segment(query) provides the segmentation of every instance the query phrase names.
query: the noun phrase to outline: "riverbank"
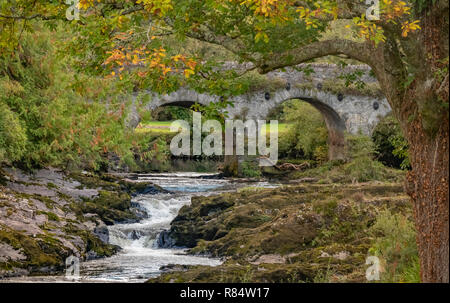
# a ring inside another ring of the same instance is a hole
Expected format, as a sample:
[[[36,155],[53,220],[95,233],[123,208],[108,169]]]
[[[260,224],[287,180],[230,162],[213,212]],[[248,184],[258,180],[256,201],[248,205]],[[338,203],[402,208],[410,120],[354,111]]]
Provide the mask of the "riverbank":
[[[116,175],[112,177],[120,177],[119,184],[124,182],[123,178],[128,177],[125,182],[132,181],[132,186],[145,185],[145,190],[140,190],[139,194],[133,195],[131,201],[132,209],[149,215],[136,221],[132,220],[123,220],[107,226],[108,238],[108,243],[121,248],[120,252],[110,257],[90,259],[83,259],[79,266],[80,272],[78,282],[132,282],[136,283],[145,281],[150,278],[159,276],[164,269],[171,264],[190,265],[204,265],[215,266],[222,262],[218,259],[187,255],[182,248],[162,248],[158,246],[158,234],[170,227],[170,223],[177,215],[179,210],[182,206],[190,204],[192,195],[207,196],[217,192],[233,191],[237,188],[257,184],[261,186],[272,186],[268,183],[262,182],[240,180],[238,181],[222,178],[219,173],[208,173],[178,172],[176,173],[157,173]],[[52,274],[44,275],[37,272],[31,275],[1,279],[0,282],[67,282],[64,275]],[[104,181],[113,178],[108,175],[99,177],[84,174],[75,176],[85,185],[79,187],[101,184],[106,188],[114,185]]]
[[[403,192],[403,172],[381,167],[377,175],[382,181],[357,182],[346,164],[331,164],[299,171],[289,171],[270,182],[264,182],[260,179],[224,179],[216,174],[187,173],[115,174],[96,175],[86,172],[66,174],[56,169],[44,169],[29,175],[17,169],[2,168],[0,191],[0,277],[37,276],[37,281],[45,281],[44,275],[59,275],[65,269],[65,257],[76,255],[83,261],[81,270],[84,281],[141,282],[153,277],[152,282],[365,282],[366,256],[373,255],[380,257],[383,281],[396,282],[412,282],[418,277],[417,256],[411,206],[408,198]],[[24,277],[17,281],[31,281]]]
[[[191,205],[182,208],[163,237],[166,245],[187,246],[190,254],[223,257],[224,263],[216,267],[200,266],[174,266],[166,268],[166,273],[148,281],[153,283],[164,282],[366,282],[366,258],[370,255],[378,256],[381,261],[382,279],[401,282],[418,280],[418,272],[415,247],[415,234],[412,222],[412,211],[409,198],[403,191],[402,182],[391,182],[337,183],[303,178],[296,184],[273,189],[251,187],[242,189],[235,193],[229,193],[208,197],[193,197]]]
[[[135,222],[147,216],[144,211],[132,207],[131,196],[140,192],[161,192],[161,188],[148,182],[138,182],[119,176],[110,174],[99,176],[88,172],[66,173],[57,169],[40,169],[29,175],[18,168],[2,167],[0,171],[0,278],[27,275],[45,275],[61,273],[65,267],[65,259],[72,255],[79,257],[81,261],[111,256],[121,249],[117,246],[109,244],[109,235],[107,226],[119,222]]]

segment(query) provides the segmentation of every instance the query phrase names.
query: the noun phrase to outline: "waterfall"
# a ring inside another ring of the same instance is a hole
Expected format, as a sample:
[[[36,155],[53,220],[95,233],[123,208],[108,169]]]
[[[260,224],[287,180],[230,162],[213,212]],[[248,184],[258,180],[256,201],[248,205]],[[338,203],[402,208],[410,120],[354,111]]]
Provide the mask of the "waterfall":
[[[154,195],[143,195],[135,197],[133,202],[139,204],[141,208],[145,210],[149,216],[148,218],[136,223],[126,224],[118,224],[109,226],[110,243],[121,247],[126,250],[128,249],[147,248],[156,248],[155,241],[160,232],[170,227],[170,223],[176,216],[181,207],[190,203],[191,195],[173,194],[158,194]]]
[[[152,182],[171,192],[170,193],[148,194],[139,195],[133,198],[132,204],[147,212],[148,218],[135,223],[117,224],[108,227],[110,243],[121,247],[122,251],[118,254],[109,258],[94,260],[83,263],[82,271],[87,280],[108,281],[139,282],[161,274],[160,267],[170,264],[191,265],[206,265],[215,266],[222,263],[217,259],[186,255],[184,249],[168,249],[158,248],[157,243],[158,236],[161,232],[170,228],[170,223],[176,216],[181,207],[190,204],[193,195],[209,195],[225,188],[231,181],[222,179],[214,179],[214,174],[208,174],[207,178],[202,178],[203,174],[193,173],[168,173],[166,174],[147,174],[139,176],[139,180]]]

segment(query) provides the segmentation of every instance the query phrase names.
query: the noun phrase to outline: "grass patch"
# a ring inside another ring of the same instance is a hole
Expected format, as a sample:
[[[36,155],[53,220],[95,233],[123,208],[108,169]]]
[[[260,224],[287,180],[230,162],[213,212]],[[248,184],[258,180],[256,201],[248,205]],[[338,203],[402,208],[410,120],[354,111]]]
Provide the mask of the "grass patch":
[[[292,126],[291,124],[287,123],[278,123],[278,133],[281,134],[286,133]],[[261,134],[269,134],[271,133],[270,128],[270,123],[266,123],[262,128]]]
[[[178,132],[171,132],[170,129],[171,125],[176,121],[149,121],[151,122],[140,123],[136,129],[135,128],[135,133],[142,133],[149,134],[147,133],[162,134],[174,134]],[[175,125],[181,126],[177,123]]]

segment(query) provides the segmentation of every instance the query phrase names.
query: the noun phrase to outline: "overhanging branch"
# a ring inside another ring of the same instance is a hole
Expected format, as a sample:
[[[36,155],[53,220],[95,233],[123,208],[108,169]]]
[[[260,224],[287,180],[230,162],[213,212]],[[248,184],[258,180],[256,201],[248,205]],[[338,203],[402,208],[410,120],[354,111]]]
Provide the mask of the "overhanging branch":
[[[316,58],[318,58],[330,55],[344,55],[367,64],[370,66],[375,66],[374,58],[374,54],[378,49],[369,42],[358,42],[342,39],[332,39],[330,40],[320,41],[281,53],[272,54],[269,60],[264,60],[257,63],[259,72],[266,73],[281,68],[300,64]]]

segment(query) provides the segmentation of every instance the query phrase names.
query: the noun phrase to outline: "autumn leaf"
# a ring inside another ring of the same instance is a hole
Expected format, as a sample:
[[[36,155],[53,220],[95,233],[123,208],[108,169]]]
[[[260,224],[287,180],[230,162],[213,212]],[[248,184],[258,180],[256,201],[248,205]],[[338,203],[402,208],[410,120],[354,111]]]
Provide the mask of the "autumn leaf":
[[[190,78],[191,74],[192,75],[196,73],[192,70],[190,69],[185,69],[184,71],[184,75],[186,78]]]

